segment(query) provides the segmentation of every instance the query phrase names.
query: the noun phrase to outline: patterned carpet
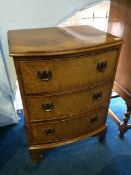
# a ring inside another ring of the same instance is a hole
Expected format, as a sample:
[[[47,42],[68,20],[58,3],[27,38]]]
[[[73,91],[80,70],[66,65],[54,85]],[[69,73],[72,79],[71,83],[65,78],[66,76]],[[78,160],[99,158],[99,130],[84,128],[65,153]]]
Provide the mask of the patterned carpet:
[[[131,131],[127,132],[123,140],[118,137],[118,129],[116,125],[109,116],[107,122],[108,126],[106,139],[103,143],[99,143],[96,137],[89,138],[73,144],[63,146],[47,152],[45,154],[45,160],[39,163],[33,164],[30,159],[27,148],[27,143],[23,119],[23,114],[21,111],[20,115],[21,119],[19,124],[14,125],[0,128],[0,175],[61,175],[131,175]],[[118,115],[121,120],[125,107],[123,100],[120,98],[112,99],[110,106],[113,111]]]

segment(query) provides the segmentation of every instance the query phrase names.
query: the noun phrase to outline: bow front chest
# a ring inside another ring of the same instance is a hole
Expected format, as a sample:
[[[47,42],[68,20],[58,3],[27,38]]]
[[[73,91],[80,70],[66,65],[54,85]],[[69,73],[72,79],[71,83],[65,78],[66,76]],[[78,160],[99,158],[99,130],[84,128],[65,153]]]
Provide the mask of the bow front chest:
[[[110,98],[113,83],[115,74],[122,41],[121,39],[91,27],[87,26],[69,26],[71,27],[56,28],[58,27],[35,29],[12,30],[8,31],[9,48],[11,57],[13,57],[19,84],[24,110],[25,122],[27,130],[29,149],[33,161],[40,160],[42,152],[52,148],[77,141],[92,136],[99,136],[100,140],[104,138],[106,129],[106,122]]]

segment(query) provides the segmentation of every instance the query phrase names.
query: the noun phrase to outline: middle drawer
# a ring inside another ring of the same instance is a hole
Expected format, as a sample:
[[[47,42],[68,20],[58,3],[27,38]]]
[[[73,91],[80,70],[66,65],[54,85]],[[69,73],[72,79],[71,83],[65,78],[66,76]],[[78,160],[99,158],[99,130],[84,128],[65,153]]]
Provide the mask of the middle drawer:
[[[71,93],[67,94],[50,96],[41,96],[27,97],[27,104],[28,108],[29,116],[30,121],[46,120],[59,119],[57,118],[70,117],[85,112],[89,112],[95,109],[96,109],[104,104],[108,104],[107,103],[109,99],[109,96],[112,83],[108,83],[88,90],[84,90],[80,92]]]

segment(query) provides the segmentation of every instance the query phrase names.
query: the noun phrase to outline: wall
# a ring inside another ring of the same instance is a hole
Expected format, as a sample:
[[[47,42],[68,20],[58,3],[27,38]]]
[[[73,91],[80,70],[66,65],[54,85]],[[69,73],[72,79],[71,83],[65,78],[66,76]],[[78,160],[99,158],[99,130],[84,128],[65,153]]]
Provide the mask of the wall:
[[[16,78],[16,76],[12,59],[9,59],[8,52],[7,34],[7,30],[11,29],[30,28],[39,28],[43,27],[56,26],[65,19],[76,11],[80,10],[84,7],[96,2],[101,1],[99,0],[47,0],[0,0],[0,32],[4,61],[6,62],[6,66],[8,70],[8,73],[10,77],[10,83],[12,92],[15,88]]]
[[[10,86],[8,81],[8,77],[7,77],[5,68],[2,55],[0,50],[0,127],[3,126],[14,123],[17,123],[19,119],[15,110],[13,101],[12,94],[10,90]]]

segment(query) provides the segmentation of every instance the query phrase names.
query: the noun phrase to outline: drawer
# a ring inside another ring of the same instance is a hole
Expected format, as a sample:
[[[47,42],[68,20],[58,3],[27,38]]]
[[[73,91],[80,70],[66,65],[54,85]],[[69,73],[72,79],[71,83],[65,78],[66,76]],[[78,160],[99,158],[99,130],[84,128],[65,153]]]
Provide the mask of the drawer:
[[[22,76],[24,85],[24,89],[26,93],[34,93],[49,92],[62,90],[69,89],[75,89],[84,86],[90,86],[111,79],[114,73],[114,69],[116,61],[117,55],[118,50],[112,50],[114,51],[110,51],[95,55],[88,56],[75,58],[54,60],[33,61],[19,62],[22,73]]]
[[[109,97],[112,83],[108,83],[95,88],[94,88],[87,90],[86,90],[79,92],[61,95],[50,96],[30,97],[27,98],[27,104],[29,113],[29,117],[30,121],[41,120],[51,120],[57,118],[65,117],[69,117],[75,115],[77,115],[84,112],[88,112],[98,108],[99,107],[105,104],[109,101]]]
[[[89,132],[99,128],[99,127],[104,126],[106,122],[107,108],[102,108],[87,116],[82,116],[80,117],[67,120],[58,121],[54,122],[43,123],[37,124],[33,124],[30,126],[31,130],[31,134],[32,134],[31,138],[31,142],[34,143],[47,143],[56,142],[62,140],[66,140],[72,138],[73,138],[84,135],[84,134],[88,134]]]

